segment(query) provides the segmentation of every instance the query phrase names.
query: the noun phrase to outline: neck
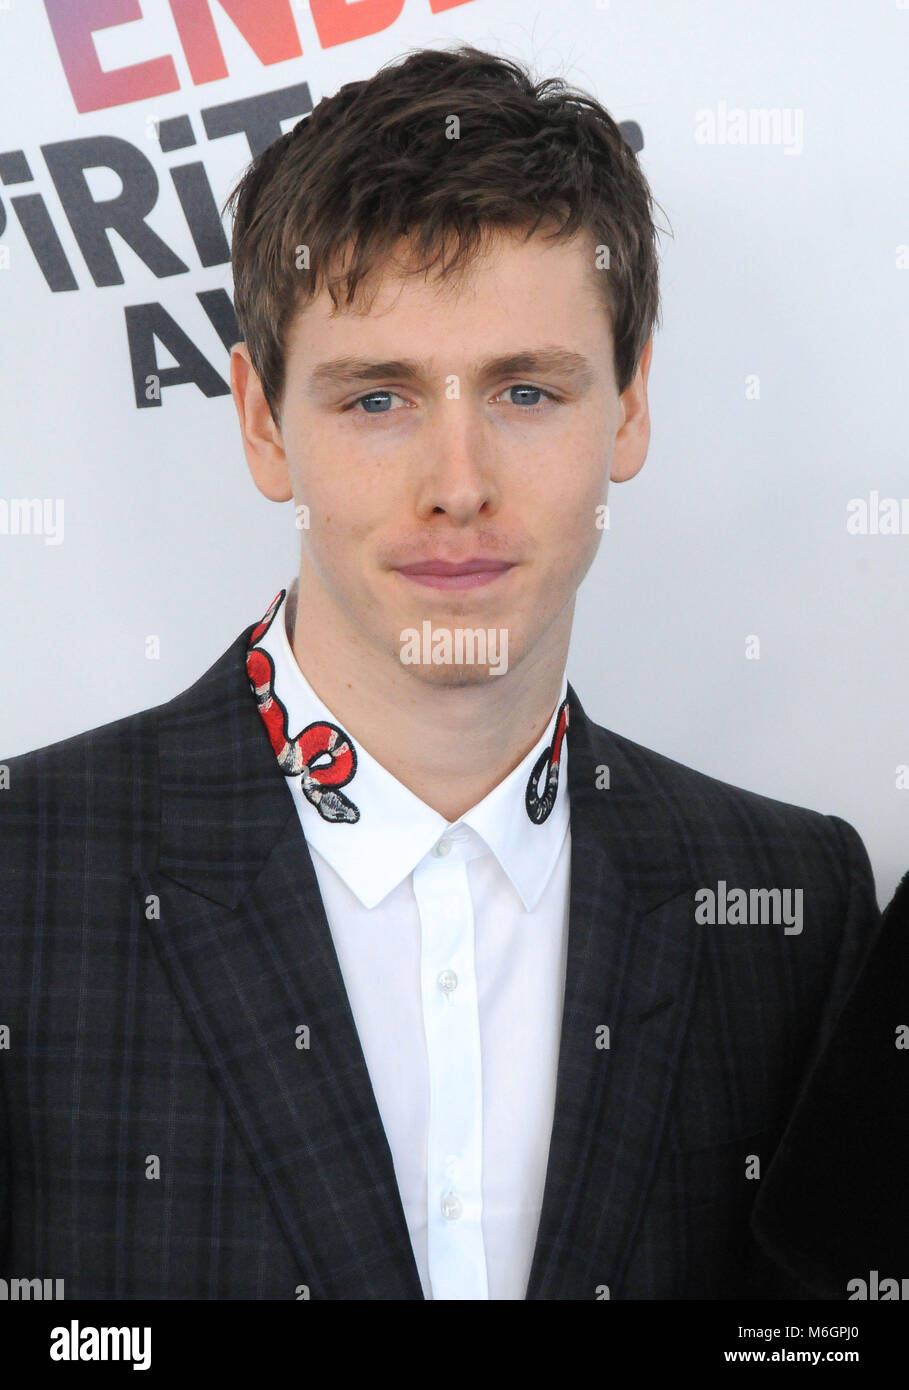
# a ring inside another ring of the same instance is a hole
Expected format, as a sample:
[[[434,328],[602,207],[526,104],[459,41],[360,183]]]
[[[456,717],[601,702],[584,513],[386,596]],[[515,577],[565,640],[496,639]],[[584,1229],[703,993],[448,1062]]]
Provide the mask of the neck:
[[[305,609],[296,611],[293,592],[288,599],[288,625],[294,656],[310,686],[355,741],[416,796],[452,823],[480,801],[518,765],[537,742],[556,709],[567,654],[575,602],[566,605],[537,647],[502,675],[483,677],[468,684],[444,684],[420,678],[419,667],[407,665],[369,644],[362,632],[334,613],[322,622],[318,599],[307,588]]]

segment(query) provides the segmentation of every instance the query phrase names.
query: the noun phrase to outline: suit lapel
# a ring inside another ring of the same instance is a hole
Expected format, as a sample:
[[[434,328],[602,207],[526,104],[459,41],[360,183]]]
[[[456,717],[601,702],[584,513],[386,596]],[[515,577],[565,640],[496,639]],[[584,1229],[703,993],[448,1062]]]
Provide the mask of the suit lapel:
[[[161,846],[157,869],[136,874],[138,892],[159,899],[159,918],[148,923],[161,958],[257,1172],[314,1297],[337,1299],[423,1299],[388,1145],[354,1023],[305,836],[250,692],[245,670],[246,630],[209,672],[161,713],[159,728],[161,769]]]
[[[658,785],[643,785],[633,746],[589,722],[569,683],[568,763],[572,842],[568,956],[552,1138],[540,1221],[526,1299],[595,1299],[604,1285],[612,1298],[619,1295],[653,1173],[694,992],[700,935],[695,928],[689,863],[680,826],[669,824],[666,798]],[[603,766],[609,769],[611,790],[596,788]],[[596,1045],[603,1025],[609,1028],[609,1048]]]

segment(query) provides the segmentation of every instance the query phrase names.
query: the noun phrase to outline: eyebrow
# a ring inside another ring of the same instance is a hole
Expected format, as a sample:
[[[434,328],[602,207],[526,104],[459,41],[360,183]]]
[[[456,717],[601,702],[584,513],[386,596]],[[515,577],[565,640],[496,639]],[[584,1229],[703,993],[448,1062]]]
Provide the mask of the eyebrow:
[[[570,380],[580,389],[585,389],[593,383],[595,375],[592,363],[581,354],[561,348],[549,347],[523,351],[481,360],[475,367],[475,375],[482,380],[495,380],[501,377],[555,373]],[[393,378],[401,381],[422,382],[427,374],[422,364],[412,359],[392,359],[384,361],[353,357],[343,357],[319,363],[310,374],[310,390],[315,393],[322,386],[353,384]]]

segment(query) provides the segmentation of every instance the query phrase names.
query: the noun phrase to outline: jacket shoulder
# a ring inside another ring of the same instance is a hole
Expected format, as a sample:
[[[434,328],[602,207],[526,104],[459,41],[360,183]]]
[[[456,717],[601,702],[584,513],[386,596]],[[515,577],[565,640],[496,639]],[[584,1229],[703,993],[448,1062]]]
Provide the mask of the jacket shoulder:
[[[159,731],[163,721],[191,717],[194,708],[203,708],[223,698],[232,672],[236,682],[236,663],[249,628],[190,686],[165,702],[0,761],[6,788],[0,794],[0,859],[14,875],[22,860],[53,844],[55,855],[86,845],[91,840],[109,862],[129,863],[128,843],[138,847],[157,820],[159,805]]]
[[[646,798],[662,807],[664,835],[684,845],[692,862],[701,865],[704,872],[716,871],[720,875],[737,861],[762,860],[766,871],[797,865],[810,875],[820,870],[845,898],[854,889],[857,877],[865,887],[874,883],[867,851],[856,829],[840,816],[778,799],[706,774],[604,727],[592,723],[591,736],[596,756],[611,766],[612,785],[626,783],[636,799]]]

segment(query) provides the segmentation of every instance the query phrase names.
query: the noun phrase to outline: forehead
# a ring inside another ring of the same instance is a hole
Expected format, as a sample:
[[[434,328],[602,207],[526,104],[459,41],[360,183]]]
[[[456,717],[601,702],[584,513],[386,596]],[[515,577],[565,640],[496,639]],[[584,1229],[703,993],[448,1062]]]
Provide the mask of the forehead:
[[[336,307],[325,285],[295,315],[287,335],[288,357],[330,343],[352,349],[364,343],[387,347],[402,356],[401,334],[425,344],[432,339],[437,350],[460,336],[506,347],[514,337],[549,341],[574,336],[591,344],[610,331],[604,272],[596,268],[596,246],[593,236],[585,230],[569,238],[553,239],[540,230],[528,238],[526,232],[496,229],[486,232],[476,253],[442,275],[441,266],[454,260],[454,245],[445,245],[435,266],[422,269],[410,240],[401,238],[358,286],[353,304],[345,304],[346,288],[342,283],[336,291],[340,301]],[[336,275],[345,262],[338,262],[332,271]]]

